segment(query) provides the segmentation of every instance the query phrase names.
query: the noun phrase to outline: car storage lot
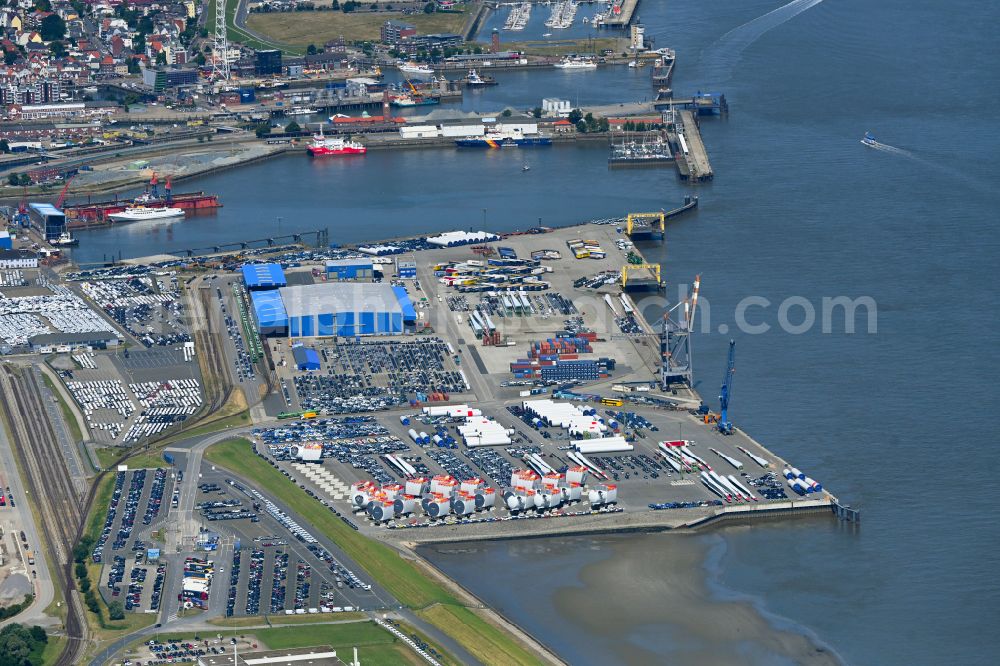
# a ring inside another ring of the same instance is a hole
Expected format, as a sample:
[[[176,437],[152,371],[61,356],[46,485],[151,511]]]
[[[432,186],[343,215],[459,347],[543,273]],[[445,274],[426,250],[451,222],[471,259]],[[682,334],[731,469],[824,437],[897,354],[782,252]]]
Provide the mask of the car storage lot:
[[[117,600],[128,606],[130,601],[136,606],[128,610],[142,611],[149,609],[153,600],[154,585],[158,574],[156,563],[145,564],[144,559],[148,548],[158,548],[151,538],[152,532],[163,527],[166,522],[169,502],[170,473],[165,469],[161,470],[162,486],[157,483],[157,469],[116,472],[115,486],[117,503],[114,495],[105,510],[106,519],[112,506],[115,515],[110,523],[105,520],[101,535],[91,555],[92,560],[102,565],[99,587],[101,593],[107,601]],[[146,568],[145,580],[137,580],[144,575],[133,570]]]
[[[351,570],[350,561],[299,517],[295,519],[319,541],[314,545],[328,552],[332,562],[320,559],[307,543],[296,538],[291,531],[272,517],[260,499],[252,498],[228,482],[233,477],[206,464],[202,470],[200,485],[219,486],[206,492],[198,488],[194,504],[210,501],[241,501],[240,508],[251,510],[258,516],[259,522],[253,522],[248,518],[232,520],[203,521],[207,529],[229,535],[239,543],[240,563],[235,586],[232,581],[233,561],[216,562],[216,576],[212,583],[223,591],[219,596],[228,605],[232,599],[232,615],[237,616],[295,612],[297,607],[307,614],[311,608],[377,608],[385,606],[379,599],[379,589],[366,590],[356,584],[344,570]],[[362,583],[370,583],[357,567],[352,569]],[[275,561],[287,555],[287,562],[279,562],[279,574],[275,578]],[[258,510],[252,506],[255,502],[261,506]],[[308,582],[308,592],[303,586]]]

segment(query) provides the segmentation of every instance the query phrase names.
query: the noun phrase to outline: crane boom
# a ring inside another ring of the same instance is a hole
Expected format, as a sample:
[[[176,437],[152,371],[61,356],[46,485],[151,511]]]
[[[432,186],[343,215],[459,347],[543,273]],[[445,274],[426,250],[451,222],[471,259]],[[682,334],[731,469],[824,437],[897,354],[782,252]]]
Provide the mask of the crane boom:
[[[735,341],[730,339],[727,367],[720,393],[720,415],[718,423],[718,429],[721,434],[732,434],[733,427],[728,418],[728,408],[732,393],[733,378],[735,367]]]
[[[67,176],[63,187],[54,205],[56,209],[61,209],[66,198],[68,190],[70,183],[75,175],[73,176]]]

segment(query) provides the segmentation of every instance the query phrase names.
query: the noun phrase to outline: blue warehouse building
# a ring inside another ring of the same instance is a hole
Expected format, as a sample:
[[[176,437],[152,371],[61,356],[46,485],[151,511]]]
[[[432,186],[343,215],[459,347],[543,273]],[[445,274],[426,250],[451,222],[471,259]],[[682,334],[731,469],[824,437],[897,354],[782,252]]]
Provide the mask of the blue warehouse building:
[[[258,327],[258,332],[264,336],[285,336],[288,332],[288,318],[279,291],[275,290],[267,290],[265,291],[251,291],[251,301]]]
[[[345,282],[330,282],[321,284],[289,286],[270,291],[256,291],[251,294],[259,331],[263,335],[286,335],[290,337],[315,337],[336,336],[347,337],[402,334],[416,323],[417,317],[415,309],[405,289],[384,283]]]
[[[58,239],[66,230],[66,220],[65,215],[62,211],[47,203],[29,203],[28,210],[29,217],[32,221],[34,226],[44,234],[44,238],[49,241]]]
[[[305,347],[301,345],[297,345],[292,348],[293,356],[297,369],[301,371],[318,371],[321,366],[319,355],[315,349]]]
[[[328,260],[325,266],[326,275],[328,279],[345,280],[372,279],[374,275],[374,267],[371,259],[356,258],[358,259],[350,259]]]
[[[263,290],[274,289],[286,286],[287,281],[280,265],[272,263],[267,264],[246,264],[242,266],[242,273],[245,284],[249,290]]]

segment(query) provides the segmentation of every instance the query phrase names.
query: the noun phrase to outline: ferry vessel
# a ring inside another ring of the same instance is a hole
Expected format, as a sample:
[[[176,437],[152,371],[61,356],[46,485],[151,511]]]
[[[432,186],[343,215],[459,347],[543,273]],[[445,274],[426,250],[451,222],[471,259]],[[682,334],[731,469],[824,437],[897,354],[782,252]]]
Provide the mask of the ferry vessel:
[[[151,220],[162,220],[182,218],[186,215],[184,209],[169,207],[149,207],[139,206],[137,207],[127,207],[124,211],[109,215],[110,219],[115,222],[127,222]]]
[[[367,149],[363,144],[338,137],[329,138],[324,136],[321,129],[320,134],[313,136],[313,141],[307,148],[307,152],[312,156],[366,154]]]
[[[411,62],[407,62],[398,64],[398,68],[401,72],[409,74],[425,76],[432,76],[434,73],[433,69],[428,66]]]
[[[590,70],[597,69],[598,65],[592,59],[579,57],[567,57],[554,65],[557,68],[569,70]]]

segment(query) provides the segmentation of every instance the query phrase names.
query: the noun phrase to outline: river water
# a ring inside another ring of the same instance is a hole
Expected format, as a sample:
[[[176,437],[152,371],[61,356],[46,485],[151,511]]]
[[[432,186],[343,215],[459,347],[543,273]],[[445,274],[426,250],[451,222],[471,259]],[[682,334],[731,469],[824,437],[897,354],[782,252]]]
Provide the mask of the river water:
[[[717,180],[696,190],[702,201],[698,213],[672,222],[662,255],[669,283],[687,282],[701,272],[707,331],[695,339],[699,389],[709,399],[722,378],[727,341],[737,339],[738,361],[731,417],[756,437],[864,512],[864,525],[855,531],[824,517],[721,530],[694,538],[658,535],[538,540],[428,549],[431,560],[574,663],[798,663],[838,658],[857,664],[993,663],[1000,649],[1000,606],[997,571],[1000,524],[993,517],[990,479],[998,466],[996,273],[998,242],[991,223],[1000,202],[995,186],[1000,167],[994,107],[1000,75],[997,47],[985,28],[1000,24],[996,3],[838,0],[718,0],[711,2],[641,0],[639,14],[656,43],[679,51],[674,87],[679,96],[697,90],[725,91],[732,108],[729,118],[701,124]],[[373,153],[361,160],[280,159],[188,182],[188,187],[220,193],[225,209],[169,227],[126,227],[83,233],[77,259],[150,252],[329,226],[333,240],[350,241],[457,228],[521,229],[538,221],[555,224],[677,205],[687,191],[670,171],[607,171],[604,146],[575,146],[536,151],[461,152],[456,150]],[[649,98],[648,71],[618,68],[589,72],[499,73],[500,85],[467,98],[463,108],[486,111],[537,106],[543,97],[565,97],[584,105]],[[843,318],[796,335],[780,330],[779,304],[792,296],[803,299],[788,317],[798,324],[805,301],[820,315],[823,297],[871,297],[877,304],[877,332],[845,333]],[[755,336],[738,330],[736,308],[748,296],[768,299],[746,318],[772,328]],[[872,151],[857,142],[870,129],[888,147]]]

